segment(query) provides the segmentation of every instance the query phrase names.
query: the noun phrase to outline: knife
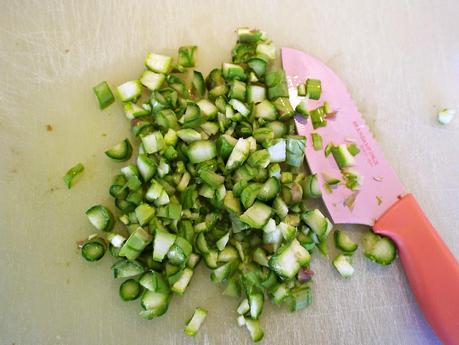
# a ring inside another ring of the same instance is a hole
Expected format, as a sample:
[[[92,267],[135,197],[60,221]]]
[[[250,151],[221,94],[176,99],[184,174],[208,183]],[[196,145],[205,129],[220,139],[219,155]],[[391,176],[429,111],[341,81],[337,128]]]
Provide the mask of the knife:
[[[343,82],[332,70],[316,58],[301,51],[289,48],[281,48],[282,63],[288,82],[290,101],[294,109],[303,98],[297,95],[297,85],[309,79],[320,79],[322,84],[322,92],[319,100],[307,100],[308,109],[312,109],[321,106],[325,100],[337,115],[324,126],[314,130],[310,120],[301,116],[295,117],[298,134],[311,138],[312,131],[322,135],[324,143],[344,144],[353,142],[357,144],[361,152],[355,157],[356,163],[354,167],[364,179],[359,192],[354,192],[339,184],[332,193],[324,192],[322,198],[334,222],[339,223],[365,224],[371,226],[375,232],[390,237],[397,245],[401,261],[413,292],[426,318],[440,339],[447,345],[459,344],[459,264],[423,212],[412,194],[406,192],[394,171],[389,164],[354,103]],[[312,173],[317,173],[321,187],[324,182],[324,174],[331,176],[342,176],[332,155],[326,157],[323,150],[315,151],[312,145],[307,145],[305,152],[307,161]],[[353,200],[352,206],[344,200]]]

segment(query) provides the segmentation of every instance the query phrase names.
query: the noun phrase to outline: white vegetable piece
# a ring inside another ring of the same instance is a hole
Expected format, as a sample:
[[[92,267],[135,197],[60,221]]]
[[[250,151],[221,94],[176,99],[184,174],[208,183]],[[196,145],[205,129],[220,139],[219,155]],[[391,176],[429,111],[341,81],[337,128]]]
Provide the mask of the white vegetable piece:
[[[438,122],[444,125],[446,125],[450,123],[452,121],[455,116],[457,110],[445,108],[438,113]]]

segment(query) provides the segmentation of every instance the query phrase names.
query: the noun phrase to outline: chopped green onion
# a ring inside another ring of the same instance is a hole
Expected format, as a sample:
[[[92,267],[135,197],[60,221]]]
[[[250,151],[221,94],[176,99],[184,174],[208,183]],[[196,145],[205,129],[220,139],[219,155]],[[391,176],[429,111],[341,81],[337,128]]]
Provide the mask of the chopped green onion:
[[[83,172],[84,171],[84,167],[82,163],[78,163],[67,171],[63,178],[64,182],[68,189],[72,188],[73,186],[77,181],[79,177]]]

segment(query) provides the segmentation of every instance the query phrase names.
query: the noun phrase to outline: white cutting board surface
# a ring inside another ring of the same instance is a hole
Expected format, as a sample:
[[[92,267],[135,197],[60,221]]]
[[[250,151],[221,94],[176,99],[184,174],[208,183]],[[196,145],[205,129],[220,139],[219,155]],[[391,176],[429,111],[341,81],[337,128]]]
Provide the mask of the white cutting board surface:
[[[409,190],[414,192],[425,211],[455,255],[459,255],[459,117],[448,128],[436,125],[434,113],[441,107],[459,107],[459,2],[452,0],[362,1],[136,1],[3,1],[0,16],[0,138],[0,345],[215,344],[250,344],[248,333],[235,324],[236,300],[221,296],[222,289],[211,283],[204,268],[199,269],[184,297],[175,297],[167,315],[157,320],[145,321],[138,318],[139,303],[122,303],[118,297],[118,282],[114,281],[109,270],[111,257],[94,264],[83,263],[74,243],[93,231],[84,214],[85,208],[100,202],[112,204],[107,192],[110,179],[121,165],[109,161],[102,152],[128,135],[129,126],[118,103],[100,113],[91,87],[105,79],[113,86],[138,77],[147,51],[174,54],[179,45],[194,44],[199,46],[198,68],[204,72],[230,58],[230,50],[235,40],[234,29],[240,26],[258,27],[266,31],[277,45],[302,49],[319,57],[342,76],[392,164]],[[419,312],[398,262],[387,268],[378,267],[364,259],[358,253],[355,257],[356,276],[346,281],[340,279],[325,258],[316,256],[311,265],[316,272],[313,306],[296,314],[268,305],[262,317],[265,334],[264,344],[283,344],[423,345],[439,343]],[[197,304],[207,308],[210,314],[198,336],[193,339],[183,336],[183,324]],[[73,190],[67,191],[62,181],[65,171],[77,162],[83,162],[87,170]],[[364,229],[350,226],[351,236],[356,238]],[[48,124],[54,129],[50,132],[45,129]]]

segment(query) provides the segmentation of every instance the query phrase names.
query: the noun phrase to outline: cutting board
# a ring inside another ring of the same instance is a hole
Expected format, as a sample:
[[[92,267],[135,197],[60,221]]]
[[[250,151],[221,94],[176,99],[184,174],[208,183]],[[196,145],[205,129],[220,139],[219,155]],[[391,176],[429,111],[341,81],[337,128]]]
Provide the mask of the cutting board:
[[[0,345],[223,344],[251,344],[247,331],[236,324],[236,300],[221,295],[222,288],[211,283],[207,269],[200,267],[184,297],[174,297],[167,315],[151,322],[138,318],[139,302],[123,303],[118,296],[119,281],[113,280],[109,268],[113,260],[107,255],[101,262],[90,264],[82,261],[75,242],[94,232],[84,214],[86,208],[100,201],[113,207],[107,191],[111,178],[121,166],[107,159],[102,152],[129,135],[129,126],[118,103],[100,112],[91,88],[103,79],[114,87],[127,80],[138,78],[143,69],[143,61],[148,51],[175,55],[177,46],[188,44],[199,45],[198,69],[206,73],[214,66],[230,59],[230,50],[235,40],[234,29],[241,25],[264,29],[277,45],[302,49],[317,56],[330,65],[347,83],[358,105],[407,188],[414,192],[426,212],[455,255],[459,255],[459,119],[446,128],[435,124],[435,112],[442,107],[459,107],[459,6],[457,1],[257,1],[69,1],[43,0],[39,1],[4,1],[0,15],[0,244]],[[388,267],[378,267],[357,253],[355,257],[355,276],[349,280],[340,279],[327,258],[315,254],[311,266],[316,273],[313,291],[313,305],[293,315],[283,308],[266,305],[261,321],[265,331],[264,344],[389,344],[422,345],[440,344],[418,311],[398,261]],[[183,324],[197,305],[209,309],[208,317],[196,339],[183,336]],[[67,169],[80,161],[86,166],[85,174],[70,192],[61,179]],[[341,225],[357,240],[365,228]]]

